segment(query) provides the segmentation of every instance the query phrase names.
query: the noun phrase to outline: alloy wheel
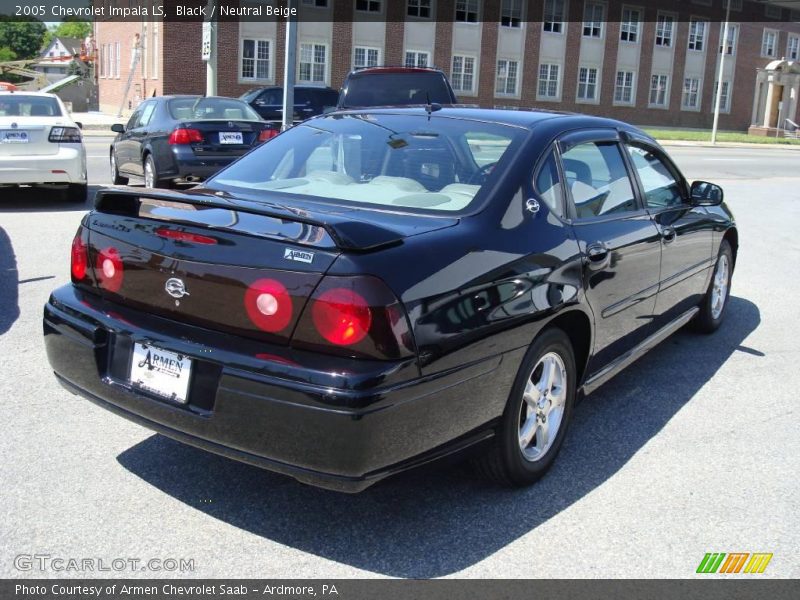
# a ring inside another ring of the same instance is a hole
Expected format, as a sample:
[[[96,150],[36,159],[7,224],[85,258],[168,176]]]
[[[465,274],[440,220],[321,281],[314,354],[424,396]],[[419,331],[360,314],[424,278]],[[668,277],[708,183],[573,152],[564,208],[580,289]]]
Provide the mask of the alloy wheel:
[[[520,449],[525,459],[532,462],[540,460],[549,450],[557,436],[563,420],[567,395],[567,375],[563,360],[556,352],[548,352],[536,363],[526,383],[519,418],[518,440]]]
[[[725,254],[721,254],[718,260],[714,275],[711,300],[711,313],[714,320],[718,319],[723,311],[727,297],[729,282],[729,263],[728,258]]]
[[[155,187],[155,175],[153,170],[152,161],[148,159],[145,163],[144,174],[144,179],[145,187],[150,188]]]

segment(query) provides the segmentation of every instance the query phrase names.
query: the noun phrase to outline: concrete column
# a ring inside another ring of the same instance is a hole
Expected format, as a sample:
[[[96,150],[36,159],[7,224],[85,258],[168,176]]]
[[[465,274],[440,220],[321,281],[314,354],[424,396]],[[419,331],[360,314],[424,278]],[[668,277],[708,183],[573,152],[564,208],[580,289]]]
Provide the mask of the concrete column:
[[[751,125],[755,126],[759,126],[759,111],[762,99],[762,92],[764,81],[764,72],[758,72],[755,88],[753,104],[752,110]]]
[[[775,88],[773,81],[767,81],[767,88],[766,101],[764,111],[764,115],[762,125],[765,127],[769,128],[772,114],[772,108],[774,100],[774,96]]]

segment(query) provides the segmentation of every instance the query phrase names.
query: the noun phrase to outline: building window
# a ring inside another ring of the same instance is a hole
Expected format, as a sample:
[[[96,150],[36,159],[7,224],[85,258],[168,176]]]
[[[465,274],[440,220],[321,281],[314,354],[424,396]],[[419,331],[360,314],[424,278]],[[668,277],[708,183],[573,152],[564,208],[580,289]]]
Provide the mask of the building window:
[[[563,33],[564,29],[565,11],[565,0],[545,0],[543,14],[543,30],[547,32],[556,33]]]
[[[654,74],[651,78],[650,95],[649,102],[650,106],[657,107],[666,107],[668,95],[667,94],[669,79],[667,75],[658,75]]]
[[[451,84],[455,91],[468,92],[473,92],[474,88],[475,58],[470,56],[457,55],[453,55],[452,61]]]
[[[790,36],[788,39],[787,52],[787,56],[789,60],[796,60],[800,59],[800,37],[796,36]]]
[[[240,68],[240,77],[243,79],[269,79],[271,72],[271,44],[269,40],[259,39],[243,39]]]
[[[720,45],[720,54],[724,53],[728,55],[732,55],[735,54],[736,48],[736,44],[738,37],[738,26],[729,24],[728,31],[728,36],[726,42]],[[724,32],[724,23],[722,23],[720,37],[721,39]]]
[[[667,47],[671,47],[673,43],[674,27],[675,20],[673,16],[660,14],[657,16],[656,29],[656,35],[655,42],[656,46]]]
[[[321,83],[325,83],[325,76],[327,69],[327,48],[325,44],[307,43],[301,43],[299,57],[298,81],[302,82]]]
[[[689,27],[689,34],[688,49],[695,51],[703,51],[704,46],[707,22],[703,20],[691,19]]]
[[[761,55],[763,57],[776,57],[777,37],[777,31],[768,29],[765,29],[763,33]]]
[[[594,67],[579,67],[578,80],[577,99],[583,101],[595,101],[598,97],[597,91],[598,73],[598,69]]]
[[[639,41],[639,32],[641,15],[639,10],[626,8],[622,11],[622,20],[620,24],[620,39],[627,42],[636,43]]]
[[[478,23],[479,1],[477,0],[456,0],[455,20],[459,22],[474,23]]]
[[[381,12],[381,4],[382,4],[380,0],[357,0],[355,5],[356,11],[366,12],[377,13]]]
[[[634,73],[630,71],[618,71],[616,75],[615,85],[614,100],[615,103],[624,104],[633,104],[633,91]]]
[[[358,46],[354,48],[354,54],[353,67],[358,68],[378,66],[380,63],[380,48],[362,47]]]
[[[517,95],[518,61],[501,59],[497,63],[496,88],[496,94],[501,95]]]
[[[407,5],[407,15],[412,17],[423,18],[427,19],[431,17],[431,0],[408,0]]]
[[[771,3],[765,3],[765,14],[767,18],[774,19],[782,19],[782,8]]]
[[[407,67],[428,67],[430,54],[428,52],[418,51],[406,51],[405,56],[404,65]]]
[[[328,4],[328,0],[302,0],[302,4],[308,6],[318,8],[327,8]]]
[[[560,65],[554,64],[548,64],[542,63],[539,68],[538,95],[539,99],[556,99],[559,97],[560,81]]]
[[[98,51],[98,59],[99,71],[98,75],[101,79],[105,77],[105,61],[104,63],[105,55],[105,44],[99,46]]]
[[[150,56],[151,54],[151,76],[154,80],[158,78],[159,58],[159,43],[158,39],[159,33],[157,23],[152,23],[152,42]]]
[[[743,8],[743,0],[729,0],[730,4],[730,8],[732,11],[736,11],[741,12]],[[723,0],[723,8],[725,8],[726,7],[725,0]]]
[[[114,67],[115,71],[115,77],[120,79],[121,67],[121,43],[116,41],[115,46],[115,63]]]
[[[699,103],[700,99],[699,91],[700,87],[700,80],[697,78],[685,78],[684,81],[682,101],[682,107],[685,109],[698,109],[700,105]]]
[[[601,38],[604,19],[604,5],[594,2],[587,2],[584,7],[583,26],[583,37]]]
[[[522,0],[503,0],[501,10],[501,26],[505,27],[520,28],[522,23]]]
[[[720,98],[720,112],[730,112],[730,97],[729,93],[730,89],[729,81],[722,81],[722,92]],[[717,96],[718,82],[715,82],[713,92],[712,109],[715,109]]]

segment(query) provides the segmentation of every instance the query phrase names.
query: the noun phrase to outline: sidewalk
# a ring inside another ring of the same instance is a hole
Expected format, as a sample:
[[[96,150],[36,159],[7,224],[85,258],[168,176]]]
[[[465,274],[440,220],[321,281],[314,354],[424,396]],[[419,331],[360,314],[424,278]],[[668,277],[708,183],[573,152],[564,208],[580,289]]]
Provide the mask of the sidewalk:
[[[126,123],[129,117],[125,116],[120,117],[96,111],[90,112],[72,112],[70,116],[73,120],[82,124],[82,132],[84,136],[110,136],[117,135],[110,131],[111,125],[118,123],[122,124]]]
[[[775,150],[773,149],[800,151],[800,144],[762,143],[734,142],[718,142],[714,145],[707,141],[660,140],[656,139],[663,147],[687,147],[710,148],[737,148],[754,149]]]

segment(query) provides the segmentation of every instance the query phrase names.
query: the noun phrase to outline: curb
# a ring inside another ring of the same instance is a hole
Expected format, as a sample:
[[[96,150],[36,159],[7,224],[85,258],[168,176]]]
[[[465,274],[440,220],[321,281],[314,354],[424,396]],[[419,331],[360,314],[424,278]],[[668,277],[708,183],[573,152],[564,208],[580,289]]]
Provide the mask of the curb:
[[[800,144],[772,143],[757,143],[735,142],[718,142],[715,146],[708,142],[689,141],[683,140],[655,140],[661,145],[665,147],[671,146],[676,147],[717,148],[739,148],[746,149],[785,150],[800,151]]]

